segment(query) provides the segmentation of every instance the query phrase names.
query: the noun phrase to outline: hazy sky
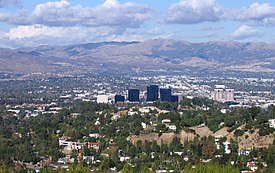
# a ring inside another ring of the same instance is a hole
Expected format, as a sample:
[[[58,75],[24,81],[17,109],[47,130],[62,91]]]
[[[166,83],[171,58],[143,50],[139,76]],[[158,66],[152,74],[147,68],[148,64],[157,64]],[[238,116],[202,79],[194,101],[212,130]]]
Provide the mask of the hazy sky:
[[[257,0],[176,0],[133,0],[129,1],[123,0],[62,0],[58,1],[40,0],[0,0],[0,47],[7,47],[38,46],[42,44],[55,45],[63,45],[81,43],[107,41],[140,41],[148,39],[161,38],[166,38],[191,41],[191,42],[212,41],[226,41],[230,40],[239,41],[258,41],[273,42],[275,39],[275,0]]]

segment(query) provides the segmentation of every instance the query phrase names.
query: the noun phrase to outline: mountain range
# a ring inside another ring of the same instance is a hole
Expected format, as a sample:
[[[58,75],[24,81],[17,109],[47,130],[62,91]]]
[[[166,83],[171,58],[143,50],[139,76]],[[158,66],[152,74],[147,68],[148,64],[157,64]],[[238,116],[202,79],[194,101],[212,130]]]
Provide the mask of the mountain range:
[[[69,74],[96,73],[100,71],[107,71],[113,73],[147,71],[193,71],[197,70],[216,71],[241,71],[264,72],[275,72],[275,44],[271,44],[260,42],[240,43],[242,42],[212,42],[192,43],[185,41],[179,41],[167,39],[155,39],[142,42],[107,42],[80,44],[65,46],[48,46],[44,45],[36,47],[19,48],[15,49],[0,48],[0,71],[4,72],[24,74],[38,73],[57,74],[61,74],[65,75]]]

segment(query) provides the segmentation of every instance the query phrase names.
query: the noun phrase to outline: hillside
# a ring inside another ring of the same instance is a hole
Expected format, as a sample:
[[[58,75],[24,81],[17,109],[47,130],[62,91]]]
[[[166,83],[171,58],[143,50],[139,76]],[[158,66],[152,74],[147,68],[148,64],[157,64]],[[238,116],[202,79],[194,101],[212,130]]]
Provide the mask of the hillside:
[[[5,72],[14,72],[23,74],[34,73],[47,73],[68,74],[87,73],[85,72],[95,73],[103,71],[112,71],[112,73],[121,73],[122,68],[124,73],[142,71],[155,71],[159,70],[166,71],[190,71],[199,69],[209,71],[242,71],[265,72],[275,72],[275,44],[259,43],[220,42],[191,43],[184,41],[179,41],[164,39],[156,39],[142,42],[109,42],[82,44],[56,47],[50,46],[41,46],[32,48],[6,49],[0,49],[0,71]]]
[[[183,144],[187,141],[193,141],[195,137],[199,137],[200,139],[204,137],[214,136],[215,137],[226,137],[226,139],[229,143],[231,140],[235,140],[238,142],[239,150],[245,149],[249,149],[250,150],[254,148],[266,148],[273,143],[274,139],[274,135],[275,133],[270,135],[262,136],[259,135],[259,129],[254,129],[252,133],[248,132],[248,131],[243,135],[237,138],[234,134],[235,130],[231,132],[228,132],[228,127],[225,127],[213,134],[213,132],[207,127],[197,128],[199,127],[191,127],[193,128],[189,128],[194,130],[194,134],[193,132],[187,132],[183,130],[178,134],[176,134],[173,132],[160,134],[156,133],[140,134],[139,136],[133,135],[129,136],[129,140],[134,144],[136,144],[139,140],[143,142],[148,141],[157,141],[158,146],[159,145],[164,144],[170,144],[175,137],[179,138],[181,143]],[[237,129],[241,129],[244,130],[244,124]]]

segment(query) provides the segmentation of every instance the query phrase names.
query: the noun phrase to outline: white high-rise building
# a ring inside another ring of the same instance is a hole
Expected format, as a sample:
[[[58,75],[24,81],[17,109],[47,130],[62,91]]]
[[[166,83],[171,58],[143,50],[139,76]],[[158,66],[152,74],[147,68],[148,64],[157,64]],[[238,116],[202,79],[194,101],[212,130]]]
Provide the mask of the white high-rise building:
[[[221,101],[225,102],[230,101],[234,101],[234,89],[225,89],[225,87],[221,88],[218,88],[214,89],[213,98],[213,100],[217,101]]]
[[[214,95],[213,99],[217,101],[219,101],[223,100],[224,90],[225,89],[215,89],[214,91]]]
[[[227,101],[234,101],[234,89],[225,89],[224,96],[224,100]]]
[[[109,99],[107,95],[98,95],[97,98],[97,103],[108,103],[109,101]]]

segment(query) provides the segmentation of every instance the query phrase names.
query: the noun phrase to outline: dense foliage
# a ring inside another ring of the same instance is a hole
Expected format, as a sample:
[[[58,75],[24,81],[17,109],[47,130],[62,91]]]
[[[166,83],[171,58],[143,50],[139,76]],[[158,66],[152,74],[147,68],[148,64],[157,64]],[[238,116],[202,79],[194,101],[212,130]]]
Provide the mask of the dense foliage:
[[[204,164],[206,165],[200,164],[198,165],[194,168],[193,169],[191,165],[189,165],[184,169],[185,172],[190,173],[240,173],[240,170],[237,168],[231,165],[222,165],[210,163],[211,164]]]
[[[271,118],[275,118],[275,107],[264,110],[254,107],[246,109],[239,109],[231,110],[224,114],[219,109],[224,105],[219,105],[207,99],[202,98],[198,98],[190,100],[188,99],[181,103],[175,103],[157,102],[152,104],[160,109],[169,110],[169,113],[160,113],[157,117],[154,109],[147,113],[143,114],[137,110],[137,114],[132,116],[125,113],[116,121],[111,120],[113,115],[118,113],[118,106],[105,104],[99,104],[91,102],[77,102],[69,104],[66,109],[62,109],[58,114],[45,114],[34,117],[26,118],[24,114],[25,110],[23,107],[18,117],[14,116],[2,108],[0,119],[0,162],[12,169],[16,163],[22,162],[25,163],[36,163],[46,158],[51,162],[55,162],[60,158],[65,157],[58,143],[58,139],[63,136],[70,137],[72,141],[88,142],[97,141],[101,143],[99,151],[90,150],[85,147],[84,155],[92,155],[101,162],[90,166],[86,165],[78,164],[78,166],[72,165],[69,172],[85,172],[89,168],[98,169],[99,172],[106,172],[115,167],[123,172],[149,172],[149,167],[153,170],[162,169],[171,169],[179,172],[184,169],[191,171],[209,171],[213,169],[221,170],[229,170],[236,171],[241,168],[246,168],[245,163],[254,156],[265,158],[268,165],[267,171],[275,170],[274,165],[275,149],[273,144],[267,149],[255,150],[250,156],[238,157],[238,145],[236,141],[231,141],[230,148],[232,152],[229,154],[225,154],[222,148],[218,150],[215,145],[215,139],[212,137],[195,138],[194,141],[186,141],[183,146],[177,137],[169,144],[158,145],[155,141],[136,142],[136,146],[126,139],[130,135],[138,135],[142,133],[148,133],[155,132],[160,134],[171,131],[160,122],[164,119],[170,119],[172,124],[176,124],[178,134],[181,129],[188,129],[193,126],[198,126],[204,123],[207,126],[214,132],[225,126],[229,127],[231,132],[244,123],[247,131],[251,131],[255,128],[259,128],[259,134],[264,136],[269,135],[275,131],[267,125],[267,120]],[[140,124],[143,122],[149,125],[151,121],[156,123],[156,127],[144,130]],[[131,157],[131,163],[121,162],[118,155],[122,155]],[[201,159],[212,159],[213,164],[201,165]],[[234,133],[236,137],[244,136],[244,131],[237,129]],[[92,133],[99,133],[103,137],[96,139],[88,136]],[[129,110],[130,106],[120,107],[120,111]],[[238,166],[233,168],[227,164],[232,161]],[[50,168],[44,168],[41,172],[49,172],[54,171]],[[74,151],[71,157],[75,158],[77,164],[77,153]],[[182,161],[184,156],[188,156],[189,161]],[[177,155],[172,153],[181,151],[183,155]],[[10,170],[4,166],[1,168],[6,172]],[[102,156],[101,153],[107,153],[109,157]],[[194,170],[190,165],[198,165]],[[216,158],[215,155],[222,155],[222,158]],[[99,125],[95,124],[98,120]],[[109,145],[112,140],[113,144]],[[210,109],[202,109],[208,107]]]

